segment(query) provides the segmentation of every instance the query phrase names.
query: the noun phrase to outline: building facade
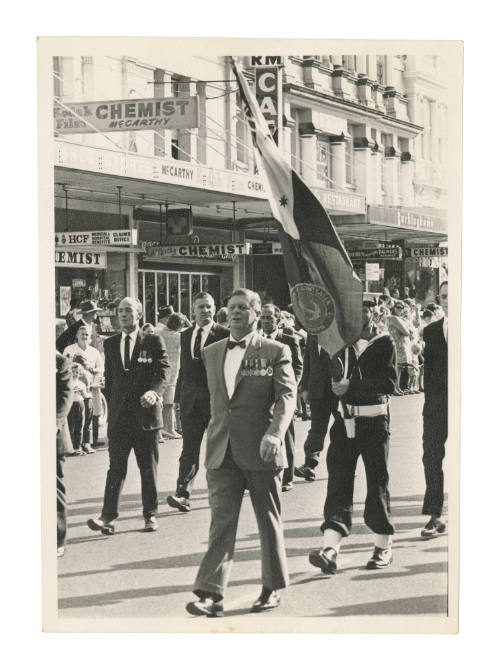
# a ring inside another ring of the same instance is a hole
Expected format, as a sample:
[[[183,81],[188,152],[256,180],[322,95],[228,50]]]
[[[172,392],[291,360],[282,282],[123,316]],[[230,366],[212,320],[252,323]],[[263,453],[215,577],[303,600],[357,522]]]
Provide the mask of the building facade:
[[[54,57],[54,98],[59,120],[54,138],[56,261],[56,317],[66,314],[70,297],[100,300],[104,316],[112,316],[114,301],[125,294],[137,296],[144,302],[146,321],[156,322],[158,308],[168,304],[190,316],[192,296],[202,288],[211,292],[219,305],[235,286],[246,285],[284,307],[289,301],[284,268],[263,180],[257,171],[248,129],[228,58],[184,59],[182,73],[165,64],[146,64],[130,56]],[[253,81],[264,66],[279,73],[277,139],[286,158],[326,207],[368,291],[408,287],[421,302],[434,296],[446,256],[446,196],[443,180],[446,151],[446,118],[445,93],[437,59],[405,56],[323,56],[249,57],[241,60],[246,74]],[[196,98],[198,123],[191,128],[155,127],[140,130],[147,100],[169,98],[182,105],[187,97]],[[63,124],[85,124],[86,104],[106,101],[105,115],[122,124],[118,132],[67,132]]]

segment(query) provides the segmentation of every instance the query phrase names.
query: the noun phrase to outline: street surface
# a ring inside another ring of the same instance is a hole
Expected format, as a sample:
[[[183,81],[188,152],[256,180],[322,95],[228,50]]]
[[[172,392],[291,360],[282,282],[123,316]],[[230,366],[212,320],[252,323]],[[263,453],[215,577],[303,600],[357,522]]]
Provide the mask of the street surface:
[[[420,514],[424,488],[423,468],[421,462],[421,416],[423,394],[393,398],[391,402],[392,429],[389,468],[393,518],[396,527],[393,564],[384,570],[368,571],[364,569],[374,542],[363,522],[362,515],[365,494],[364,467],[360,458],[355,485],[353,534],[342,544],[340,569],[335,576],[325,576],[308,563],[308,552],[322,545],[320,527],[327,480],[324,452],[315,483],[296,479],[293,490],[283,494],[283,519],[291,585],[282,595],[282,605],[273,611],[246,617],[329,617],[383,615],[445,615],[447,611],[447,534],[427,541],[420,540],[420,530],[426,520]],[[191,513],[181,513],[165,505],[166,495],[174,492],[181,440],[170,440],[160,445],[159,484],[160,493],[159,530],[155,533],[143,533],[139,471],[131,454],[115,536],[107,537],[89,530],[85,521],[100,514],[109,455],[105,449],[91,455],[66,459],[65,470],[68,504],[68,542],[65,557],[59,560],[59,617],[64,618],[95,618],[166,617],[186,618],[186,632],[193,617],[186,613],[185,604],[194,598],[191,590],[200,561],[207,547],[209,510],[204,469],[199,470]],[[225,600],[226,615],[238,618],[244,616],[260,591],[260,552],[257,528],[249,498],[245,496],[241,512],[235,558]],[[310,422],[296,421],[296,465],[303,464],[302,446]]]

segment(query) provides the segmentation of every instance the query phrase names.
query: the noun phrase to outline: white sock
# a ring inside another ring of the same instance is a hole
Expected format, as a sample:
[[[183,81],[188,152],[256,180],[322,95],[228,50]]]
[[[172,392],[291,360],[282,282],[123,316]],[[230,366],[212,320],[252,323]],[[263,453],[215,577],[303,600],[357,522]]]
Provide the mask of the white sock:
[[[324,532],[324,538],[323,549],[330,547],[334,549],[338,554],[341,542],[343,538],[342,534],[337,531],[333,529],[327,528]]]
[[[385,549],[389,548],[392,544],[392,535],[375,534],[375,546],[381,548],[381,549]]]

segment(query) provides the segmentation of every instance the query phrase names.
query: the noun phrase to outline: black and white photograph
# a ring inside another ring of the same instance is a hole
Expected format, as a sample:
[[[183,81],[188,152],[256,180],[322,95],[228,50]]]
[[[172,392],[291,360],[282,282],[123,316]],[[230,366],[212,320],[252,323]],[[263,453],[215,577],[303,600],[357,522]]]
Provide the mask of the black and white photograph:
[[[458,629],[459,455],[462,54],[461,42],[359,40],[43,37],[38,42],[39,217],[41,374],[50,392],[41,396],[43,452],[54,456],[42,461],[43,628],[50,632],[456,633]]]

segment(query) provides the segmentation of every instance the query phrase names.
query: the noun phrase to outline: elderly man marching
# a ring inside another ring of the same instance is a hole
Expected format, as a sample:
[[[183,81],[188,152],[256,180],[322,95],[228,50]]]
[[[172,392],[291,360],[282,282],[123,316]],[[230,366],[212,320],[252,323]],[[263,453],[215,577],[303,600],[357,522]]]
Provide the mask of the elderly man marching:
[[[211,416],[207,430],[206,473],[212,517],[207,551],[201,563],[193,590],[200,600],[186,604],[188,612],[195,615],[220,616],[223,612],[223,599],[233,558],[239,515],[244,492],[248,489],[257,521],[261,545],[262,592],[251,608],[255,612],[277,607],[281,601],[277,590],[287,586],[288,580],[281,514],[281,479],[286,460],[284,438],[293,416],[296,400],[296,385],[289,346],[264,338],[256,331],[261,309],[260,296],[247,289],[236,289],[230,297],[228,305],[230,336],[205,348],[202,353],[209,387]]]
[[[366,566],[367,569],[383,569],[392,562],[392,538],[394,528],[390,520],[390,499],[388,487],[389,477],[387,466],[389,443],[389,415],[388,396],[393,393],[397,377],[395,363],[395,345],[390,335],[379,332],[373,322],[373,311],[374,303],[366,301],[363,305],[363,330],[360,338],[353,347],[347,348],[342,355],[343,379],[332,383],[333,392],[342,399],[342,417],[336,418],[330,433],[331,440],[327,456],[328,478],[327,496],[324,506],[324,521],[321,527],[324,537],[322,549],[311,552],[308,558],[311,564],[321,569],[323,573],[335,573],[341,542],[349,535],[352,524],[353,494],[356,465],[360,454],[364,462],[367,482],[367,493],[363,520],[375,535],[373,553]]]

